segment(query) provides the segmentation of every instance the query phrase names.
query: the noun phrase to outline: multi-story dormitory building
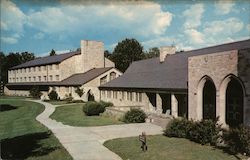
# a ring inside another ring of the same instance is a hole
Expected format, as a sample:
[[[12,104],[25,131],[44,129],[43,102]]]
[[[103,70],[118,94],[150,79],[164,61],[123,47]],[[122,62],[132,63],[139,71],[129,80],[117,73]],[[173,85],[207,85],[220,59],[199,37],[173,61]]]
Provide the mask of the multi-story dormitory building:
[[[133,62],[123,75],[99,87],[101,91],[101,99],[107,101],[113,102],[115,106],[143,106],[144,110],[150,113],[156,113],[162,115],[170,115],[174,117],[187,117],[194,120],[209,119],[214,119],[218,116],[220,122],[225,126],[233,126],[241,124],[250,125],[250,40],[235,42],[196,50],[181,52],[176,52],[174,47],[162,47],[160,50],[160,57]]]
[[[29,96],[29,90],[34,86],[39,86],[43,94],[42,98],[46,98],[48,93],[53,89],[57,91],[61,99],[65,98],[71,94],[75,98],[80,98],[75,92],[77,87],[84,89],[84,94],[81,98],[84,100],[87,100],[90,95],[96,99],[94,100],[99,100],[100,96],[98,86],[111,80],[121,75],[122,73],[116,69],[114,63],[108,59],[104,57],[104,47],[102,42],[83,40],[85,41],[81,41],[81,47],[80,51],[76,51],[58,55],[39,58],[36,59],[11,68],[8,72],[8,83],[5,88],[5,94],[10,95],[16,95]]]

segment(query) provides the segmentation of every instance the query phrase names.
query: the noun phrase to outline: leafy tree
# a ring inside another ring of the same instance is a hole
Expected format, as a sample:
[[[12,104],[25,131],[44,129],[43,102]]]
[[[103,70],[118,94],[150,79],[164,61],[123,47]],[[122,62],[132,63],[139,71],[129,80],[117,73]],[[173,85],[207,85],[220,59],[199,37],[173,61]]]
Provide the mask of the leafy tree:
[[[38,86],[33,86],[30,90],[30,96],[32,96],[34,98],[40,98],[40,97],[42,94],[40,91]]]
[[[50,53],[50,56],[52,56],[56,55],[56,53],[54,49],[52,49]]]
[[[79,97],[83,97],[82,96],[84,93],[83,89],[80,89],[78,86],[75,91],[79,96]]]
[[[133,39],[126,39],[118,43],[114,50],[112,56],[111,54],[110,59],[116,64],[116,68],[117,68],[123,72],[127,69],[132,62],[135,61],[143,59],[144,55],[143,54],[143,48],[142,46],[137,40]]]
[[[144,53],[145,58],[144,56],[144,58],[147,59],[157,57],[159,57],[160,53],[160,52],[159,48],[155,47],[151,48],[150,48],[148,52]]]
[[[106,58],[110,58],[112,54],[107,50],[104,51],[104,55]]]
[[[34,53],[30,53],[26,51],[27,52],[22,52],[21,55],[21,62],[23,63],[28,61],[36,59],[35,58]]]
[[[48,95],[50,100],[58,100],[58,95],[56,91],[54,90],[52,90]]]

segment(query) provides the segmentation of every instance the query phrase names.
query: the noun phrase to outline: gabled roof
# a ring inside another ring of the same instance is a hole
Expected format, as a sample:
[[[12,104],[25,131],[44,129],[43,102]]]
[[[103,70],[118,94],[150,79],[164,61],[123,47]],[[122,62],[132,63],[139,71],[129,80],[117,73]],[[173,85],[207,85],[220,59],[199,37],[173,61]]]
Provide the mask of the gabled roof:
[[[81,85],[86,83],[102,74],[108,71],[114,67],[108,67],[106,68],[95,68],[88,71],[84,73],[75,74],[67,78],[60,82],[61,85]]]
[[[246,48],[250,48],[250,39],[247,40],[225,44],[220,45],[206,48],[189,51],[176,53],[177,54],[167,56],[164,62],[160,63],[159,57],[138,61],[133,62],[126,71],[123,75],[105,84],[100,86],[99,88],[112,88],[143,89],[166,90],[187,90],[188,86],[187,87],[188,79],[188,57],[196,56],[201,55],[232,50],[237,50]]]
[[[85,84],[90,81],[113,68],[114,67],[108,67],[106,68],[95,68],[88,71],[84,73],[75,74],[61,81],[55,82],[57,81],[47,82],[27,82],[9,83],[5,85],[7,86],[20,86],[24,85],[24,86],[28,85],[32,86],[33,85],[50,86],[79,86]]]
[[[67,59],[75,55],[81,54],[80,51],[73,51],[75,52],[70,52],[62,54],[52,56],[48,56],[40,58],[37,58],[35,59],[24,63],[13,67],[9,69],[16,69],[28,67],[38,66],[52,64],[59,63],[66,59]]]

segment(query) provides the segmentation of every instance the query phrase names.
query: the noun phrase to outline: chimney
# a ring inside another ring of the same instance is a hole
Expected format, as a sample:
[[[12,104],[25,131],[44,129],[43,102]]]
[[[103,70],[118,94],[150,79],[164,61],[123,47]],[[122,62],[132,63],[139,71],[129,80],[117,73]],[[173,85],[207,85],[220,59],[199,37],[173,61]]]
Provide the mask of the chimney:
[[[97,41],[83,40],[82,39],[80,43],[81,47],[81,52],[83,67],[82,71],[85,72],[91,69],[96,68],[103,68],[104,66],[104,46],[103,42]]]
[[[165,58],[169,55],[175,54],[176,52],[176,47],[174,46],[162,46],[164,47],[160,47],[160,61],[161,63],[164,62]]]

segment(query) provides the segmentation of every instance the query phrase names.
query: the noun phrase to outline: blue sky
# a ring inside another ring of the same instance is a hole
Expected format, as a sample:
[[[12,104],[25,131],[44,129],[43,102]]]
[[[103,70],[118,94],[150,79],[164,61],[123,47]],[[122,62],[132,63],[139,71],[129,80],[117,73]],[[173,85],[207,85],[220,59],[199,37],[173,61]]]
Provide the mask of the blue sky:
[[[105,49],[112,51],[115,45],[120,41],[126,38],[135,38],[143,45],[145,49],[175,44],[179,50],[188,50],[250,38],[250,2],[246,0],[240,0],[236,1],[232,0],[204,1],[182,1],[175,2],[170,0],[162,1],[145,1],[133,2],[129,1],[125,2],[119,1],[88,1],[84,0],[74,1],[63,0],[53,1],[45,0],[41,1],[37,0],[32,1],[26,0],[1,0],[1,49],[4,53],[28,51],[34,53],[38,56],[44,55],[52,49],[58,51],[73,50],[80,47],[80,39],[104,41]]]

